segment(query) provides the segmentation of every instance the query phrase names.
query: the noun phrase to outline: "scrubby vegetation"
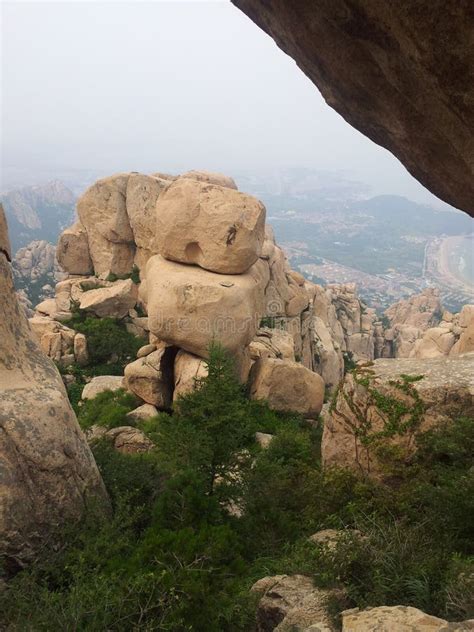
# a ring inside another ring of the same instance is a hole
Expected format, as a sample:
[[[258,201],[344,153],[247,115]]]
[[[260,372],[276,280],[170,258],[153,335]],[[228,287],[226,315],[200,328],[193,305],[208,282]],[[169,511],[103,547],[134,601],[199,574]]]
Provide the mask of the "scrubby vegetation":
[[[474,420],[462,419],[418,437],[420,449],[410,464],[394,470],[384,483],[371,482],[342,469],[321,469],[319,454],[320,431],[296,416],[277,414],[261,403],[249,401],[235,379],[232,362],[219,348],[212,349],[208,378],[198,381],[196,392],[181,398],[172,416],[164,413],[139,425],[156,444],[156,450],[144,455],[119,455],[105,441],[95,444],[94,453],[112,501],[113,515],[102,517],[91,509],[82,524],[63,533],[63,547],[47,550],[34,566],[17,574],[0,593],[0,608],[6,630],[82,630],[245,631],[253,629],[255,601],[248,591],[253,582],[267,574],[296,572],[310,575],[319,587],[345,587],[348,601],[343,607],[406,604],[453,620],[473,617],[474,539]],[[81,422],[115,425],[125,403],[123,392],[86,405]],[[347,529],[335,549],[308,542],[308,536],[323,528]],[[253,440],[256,430],[275,435],[265,451]]]
[[[87,366],[83,367],[76,365],[65,367],[57,366],[61,373],[67,373],[73,376],[75,381],[68,385],[67,389],[69,398],[77,415],[79,411],[78,406],[83,388],[88,377],[103,375],[122,375],[126,364],[134,360],[138,349],[147,341],[128,332],[123,322],[114,318],[97,318],[77,309],[73,313],[73,317],[64,324],[86,336],[89,361]]]

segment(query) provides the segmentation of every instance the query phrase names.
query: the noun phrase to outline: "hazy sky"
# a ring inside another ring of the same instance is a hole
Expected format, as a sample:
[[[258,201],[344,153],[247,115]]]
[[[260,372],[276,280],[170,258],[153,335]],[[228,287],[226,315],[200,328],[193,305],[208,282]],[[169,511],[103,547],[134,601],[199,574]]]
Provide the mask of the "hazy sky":
[[[428,195],[391,154],[364,137],[327,106],[315,86],[266,34],[229,2],[140,2],[64,2],[2,2],[2,158],[5,174],[10,168],[53,169],[89,168],[106,170],[175,171],[199,167],[231,173],[241,170],[263,170],[297,166],[346,171],[374,187],[374,193],[402,193],[421,200]]]

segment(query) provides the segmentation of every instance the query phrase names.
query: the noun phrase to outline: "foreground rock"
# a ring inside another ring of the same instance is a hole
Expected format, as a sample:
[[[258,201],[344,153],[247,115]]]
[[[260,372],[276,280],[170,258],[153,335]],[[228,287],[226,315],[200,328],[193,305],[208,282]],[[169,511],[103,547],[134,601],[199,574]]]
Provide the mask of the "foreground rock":
[[[383,606],[361,610],[357,609],[348,610],[342,613],[342,632],[460,632],[474,630],[474,620],[456,623],[450,623],[445,620],[427,614],[416,608],[398,605],[400,606]]]
[[[316,588],[310,578],[302,575],[278,575],[271,577],[266,577],[255,583],[251,589],[253,593],[262,594],[257,609],[257,632],[284,632],[297,631],[302,632],[307,630],[323,632],[335,632],[327,610],[327,600],[332,595],[342,597],[342,593],[338,591],[323,590]]]
[[[252,368],[250,376],[250,395],[252,399],[262,399],[267,401],[270,407],[278,411],[297,412],[308,418],[316,418],[321,411],[324,399],[325,386],[324,382],[320,376],[297,363],[271,358],[264,358],[257,361]]]
[[[325,418],[322,446],[322,457],[325,465],[345,466],[369,474],[380,474],[382,469],[377,457],[378,449],[396,449],[399,459],[409,459],[416,448],[416,434],[444,422],[450,423],[463,414],[472,414],[474,391],[474,353],[461,356],[425,360],[405,359],[377,360],[372,364],[347,374],[334,403]],[[384,409],[388,406],[397,411],[390,419]]]
[[[17,302],[7,255],[9,249],[3,213],[0,213],[0,251],[0,429],[0,455],[2,474],[0,478],[0,554],[5,558],[7,574],[32,560],[42,544],[53,539],[58,525],[80,518],[88,502],[99,501],[99,506],[106,501],[106,494],[96,465],[68,401],[60,375],[52,362],[41,351],[34,339],[25,317]]]
[[[233,189],[200,182],[194,179],[178,178],[163,192],[158,201],[156,209],[157,224],[156,229],[157,250],[164,258],[183,263],[194,264],[211,271],[226,274],[242,274],[251,267],[257,260],[261,252],[264,237],[265,209],[262,203],[252,196],[241,193]]]
[[[79,221],[72,226],[64,230],[59,237],[56,254],[58,262],[62,268],[71,274],[82,275],[88,275],[94,272],[93,264],[90,256],[88,239],[86,231],[83,225]]]
[[[433,12],[433,1],[421,0],[414,3],[395,2],[389,3],[360,0],[333,0],[329,2],[261,2],[257,0],[232,0],[242,10],[276,41],[282,50],[294,58],[298,65],[316,85],[329,105],[341,114],[344,119],[375,142],[390,150],[420,182],[443,200],[474,215],[474,168],[472,138],[474,111],[473,69],[471,39],[474,23],[471,4],[448,0],[442,3],[443,20]]]
[[[197,384],[197,380],[201,379],[207,376],[207,369],[204,359],[181,350],[176,355],[174,366],[174,378],[175,382],[173,396],[173,401],[177,400],[179,396],[185,395],[194,391]]]

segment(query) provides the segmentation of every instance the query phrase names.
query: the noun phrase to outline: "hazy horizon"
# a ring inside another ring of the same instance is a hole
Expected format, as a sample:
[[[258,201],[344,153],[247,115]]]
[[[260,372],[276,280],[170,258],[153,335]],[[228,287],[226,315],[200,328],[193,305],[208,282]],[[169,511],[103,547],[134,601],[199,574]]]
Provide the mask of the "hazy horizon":
[[[420,202],[439,202],[410,175],[394,156],[359,133],[325,103],[318,90],[288,56],[260,29],[228,1],[207,2],[31,2],[9,1],[2,3],[2,184],[8,184],[14,174],[87,170],[111,173],[124,170],[181,172],[193,168],[214,170],[232,174],[244,171],[262,172],[295,167],[344,172],[347,178],[368,184],[373,195],[384,193],[404,195]]]

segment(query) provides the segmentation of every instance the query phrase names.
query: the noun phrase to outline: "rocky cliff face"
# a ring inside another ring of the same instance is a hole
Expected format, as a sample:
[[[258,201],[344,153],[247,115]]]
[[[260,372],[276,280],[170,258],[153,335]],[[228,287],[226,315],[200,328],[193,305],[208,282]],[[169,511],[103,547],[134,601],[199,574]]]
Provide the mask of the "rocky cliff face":
[[[16,288],[23,291],[28,299],[35,304],[54,295],[54,285],[64,276],[57,263],[55,253],[56,249],[54,245],[44,240],[39,240],[30,243],[16,252],[12,262],[12,269]]]
[[[295,2],[280,0],[263,3],[256,0],[232,0],[235,4],[272,37],[285,52],[293,57],[303,71],[317,86],[329,105],[335,109],[351,124],[375,142],[389,149],[415,177],[436,195],[447,202],[474,215],[474,52],[472,37],[474,15],[471,5],[453,0],[421,0],[410,3],[380,3],[361,0],[299,0]]]
[[[105,492],[95,463],[69,403],[59,374],[52,361],[43,354],[34,340],[26,318],[17,301],[9,262],[11,254],[3,211],[0,206],[0,451],[2,475],[0,479],[0,553],[4,558],[7,572],[12,571],[30,560],[44,541],[53,537],[58,526],[70,520],[79,518],[89,501],[102,503],[105,499]]]

